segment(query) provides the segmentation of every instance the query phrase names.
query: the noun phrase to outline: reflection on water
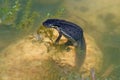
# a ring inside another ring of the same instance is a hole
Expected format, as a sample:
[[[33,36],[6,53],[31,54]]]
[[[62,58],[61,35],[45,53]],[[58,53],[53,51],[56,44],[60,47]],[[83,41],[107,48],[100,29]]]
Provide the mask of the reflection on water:
[[[101,75],[103,73],[105,74],[103,76],[109,73],[110,74],[106,76],[108,77],[112,77],[114,79],[118,79],[120,72],[120,67],[116,67],[119,66],[120,66],[120,58],[119,60],[120,54],[120,46],[119,48],[120,42],[120,18],[119,13],[120,13],[119,9],[120,5],[119,6],[120,2],[119,0],[114,1],[112,0],[98,0],[100,1],[92,0],[66,0],[58,5],[57,0],[53,0],[53,4],[52,1],[46,8],[44,5],[40,6],[38,2],[40,1],[36,0],[35,1],[33,7],[32,5],[33,9],[31,10],[35,10],[39,12],[39,8],[42,12],[41,13],[45,15],[42,18],[48,13],[54,14],[54,13],[62,4],[65,8],[66,12],[64,19],[66,19],[74,22],[80,25],[82,25],[81,27],[83,28],[85,33],[90,35],[95,41],[95,42],[100,49],[102,53],[103,57],[103,66],[101,71]],[[2,50],[6,47],[12,42],[13,42],[20,36],[24,36],[23,34],[15,29],[10,27],[11,26],[4,26],[0,25],[0,50]],[[37,22],[41,22],[43,20],[38,19],[39,21]],[[45,1],[41,2],[42,4],[43,2],[46,6]],[[81,19],[83,19],[88,23],[86,23]],[[88,26],[85,26],[86,25]]]

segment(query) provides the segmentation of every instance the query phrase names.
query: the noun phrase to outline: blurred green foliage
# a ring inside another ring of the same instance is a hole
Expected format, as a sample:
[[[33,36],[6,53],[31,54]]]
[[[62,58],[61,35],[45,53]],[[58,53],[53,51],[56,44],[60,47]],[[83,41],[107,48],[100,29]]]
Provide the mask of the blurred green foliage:
[[[7,24],[5,25],[14,24],[14,22],[16,19],[17,12],[20,10],[20,5],[19,0],[15,0],[13,4],[11,4],[10,5],[9,0],[3,0],[1,4],[2,4],[0,10],[0,14],[1,24]]]
[[[35,12],[35,11],[31,13],[31,10],[32,0],[28,0],[28,3],[27,1],[24,7],[23,4],[19,1],[21,0],[12,0],[12,2],[8,1],[10,0],[5,0],[4,2],[3,0],[3,5],[1,9],[0,7],[1,11],[0,13],[1,15],[0,14],[1,24],[9,25],[13,25],[11,26],[14,27],[17,29],[27,30],[31,28],[31,26],[32,28],[35,20],[35,17],[39,16],[37,12]],[[9,7],[4,6],[6,5]],[[13,1],[14,4],[12,4]],[[19,16],[20,15],[22,16]],[[20,17],[22,18],[19,18]]]
[[[61,8],[55,10],[58,10],[54,12],[56,13],[54,14],[50,13],[52,12],[47,12],[45,17],[44,15],[43,17],[44,13],[37,11],[33,10],[32,7],[34,6],[32,6],[34,3],[34,1],[30,0],[25,1],[23,0],[2,0],[0,4],[1,4],[0,7],[0,24],[9,25],[10,25],[15,28],[20,30],[24,30],[28,31],[34,28],[34,25],[35,27],[37,23],[36,22],[40,23],[37,26],[40,26],[41,24],[40,22],[44,19],[44,20],[48,18],[56,18],[61,17],[64,11],[64,8],[59,7]]]

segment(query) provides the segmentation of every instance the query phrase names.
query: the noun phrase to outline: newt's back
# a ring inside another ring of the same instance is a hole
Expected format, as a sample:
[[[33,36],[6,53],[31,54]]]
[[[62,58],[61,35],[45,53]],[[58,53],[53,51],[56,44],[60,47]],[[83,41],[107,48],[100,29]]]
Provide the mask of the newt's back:
[[[48,27],[52,26],[56,26],[54,28],[58,29],[57,30],[62,32],[64,36],[66,36],[68,38],[72,39],[76,41],[80,40],[83,36],[83,32],[82,28],[81,28],[77,25],[71,22],[63,20],[55,19],[49,19],[47,20],[42,24]]]

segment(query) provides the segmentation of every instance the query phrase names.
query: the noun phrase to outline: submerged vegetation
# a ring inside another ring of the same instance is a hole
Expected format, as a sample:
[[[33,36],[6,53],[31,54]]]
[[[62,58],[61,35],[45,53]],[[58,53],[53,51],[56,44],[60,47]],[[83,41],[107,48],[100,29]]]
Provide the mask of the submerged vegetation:
[[[7,25],[14,24],[14,20],[15,21],[17,17],[17,13],[20,9],[20,5],[19,0],[15,0],[14,3],[12,0],[13,4],[11,4],[9,0],[2,0],[0,4],[1,4],[0,7],[1,7],[0,10],[0,14],[1,24],[6,24]]]
[[[54,13],[55,14],[53,14],[49,12],[48,11],[44,17],[44,12],[43,14],[41,10],[40,10],[41,12],[33,10],[32,8],[33,2],[32,0],[25,1],[23,0],[2,0],[0,4],[1,4],[0,7],[1,7],[0,10],[0,24],[8,25],[12,25],[10,26],[13,27],[17,29],[22,30],[29,31],[34,28],[36,29],[37,28],[41,25],[41,21],[46,19],[49,18],[57,18],[61,17],[64,12],[64,8],[60,7],[58,8],[60,9],[55,10]]]

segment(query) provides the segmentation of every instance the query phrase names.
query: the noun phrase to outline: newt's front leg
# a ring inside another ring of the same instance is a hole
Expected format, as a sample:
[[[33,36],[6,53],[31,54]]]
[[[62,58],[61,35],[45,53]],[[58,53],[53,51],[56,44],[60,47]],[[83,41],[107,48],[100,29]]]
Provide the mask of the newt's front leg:
[[[59,32],[59,35],[57,39],[56,39],[54,44],[56,44],[54,45],[58,44],[62,36],[62,32]]]

